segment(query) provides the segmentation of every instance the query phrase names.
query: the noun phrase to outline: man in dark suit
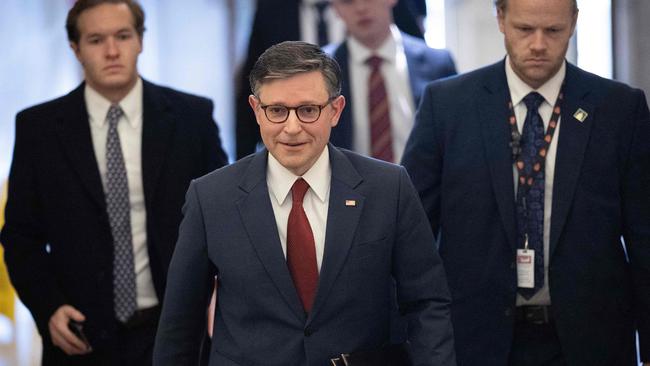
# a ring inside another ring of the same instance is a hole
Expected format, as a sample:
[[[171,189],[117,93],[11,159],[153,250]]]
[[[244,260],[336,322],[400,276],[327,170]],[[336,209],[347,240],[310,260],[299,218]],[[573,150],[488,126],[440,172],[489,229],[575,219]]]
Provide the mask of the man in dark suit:
[[[457,74],[449,51],[429,48],[424,41],[401,32],[393,24],[392,11],[398,0],[376,0],[368,2],[363,0],[333,0],[332,5],[346,25],[348,36],[344,43],[327,46],[326,50],[335,57],[342,69],[342,93],[349,107],[344,110],[338,125],[332,132],[331,141],[335,146],[351,149],[362,154],[393,162],[400,161],[406,142],[413,125],[414,113],[426,84],[433,80]],[[378,79],[381,84],[385,98],[372,100],[377,93]],[[382,105],[386,106],[383,119],[379,111]],[[373,59],[378,59],[378,65],[369,62]],[[386,129],[380,125],[387,120]],[[386,133],[374,133],[381,129]]]
[[[504,61],[446,81],[432,83],[426,91],[402,162],[414,181],[439,242],[439,250],[446,268],[452,297],[452,319],[460,365],[636,365],[635,333],[638,329],[641,359],[650,363],[650,169],[650,117],[644,92],[588,73],[566,62],[564,57],[579,14],[575,0],[498,0],[496,4],[500,30],[504,34],[507,56]]]
[[[414,365],[455,365],[446,281],[426,216],[403,168],[340,149],[328,143],[331,128],[336,125],[346,101],[340,94],[340,71],[336,62],[314,45],[293,41],[273,46],[262,55],[252,71],[250,104],[255,113],[266,149],[193,182],[188,191],[179,237],[170,268],[168,286],[154,352],[154,365],[190,365],[196,362],[204,321],[203,312],[209,300],[213,277],[218,276],[218,294],[209,365],[329,365],[343,353],[351,364],[361,361],[375,365],[407,365],[408,354],[398,355],[397,347],[389,347],[390,325],[390,279],[395,278],[400,308],[409,320],[409,346]]]
[[[344,30],[340,20],[329,7],[330,0],[258,0],[249,41],[247,56],[237,79],[236,114],[237,118],[236,131],[236,142],[237,158],[241,158],[255,152],[261,140],[255,118],[248,104],[248,96],[250,92],[248,84],[248,76],[254,64],[258,58],[267,48],[282,41],[295,40],[301,40],[323,46],[328,43],[341,41],[344,35]],[[416,20],[415,8],[422,9],[421,0],[401,0],[394,8],[395,20],[397,25],[401,30],[417,37],[423,37]],[[324,18],[327,22],[327,42],[319,43],[316,14],[319,7],[324,10]]]
[[[209,100],[154,85],[139,78],[136,63],[142,48],[144,17],[143,9],[134,1],[79,1],[68,13],[67,28],[71,47],[84,69],[85,82],[67,95],[21,112],[17,115],[15,150],[10,174],[6,221],[1,237],[11,279],[21,299],[31,311],[43,340],[43,365],[150,365],[154,337],[166,283],[166,273],[176,239],[184,194],[191,180],[224,165],[226,157],[221,147]]]

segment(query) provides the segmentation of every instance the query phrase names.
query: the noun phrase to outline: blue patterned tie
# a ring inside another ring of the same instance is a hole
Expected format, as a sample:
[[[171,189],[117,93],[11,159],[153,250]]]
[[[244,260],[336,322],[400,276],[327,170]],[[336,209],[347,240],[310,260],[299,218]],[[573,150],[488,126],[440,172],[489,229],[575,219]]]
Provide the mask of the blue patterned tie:
[[[114,307],[116,319],[125,323],[135,311],[137,307],[135,273],[131,228],[129,194],[127,175],[119,136],[117,130],[117,124],[124,112],[116,105],[112,105],[107,113],[108,129],[106,148],[106,161],[107,165],[106,180],[106,203],[113,241],[114,248],[113,269]]]
[[[524,248],[526,233],[528,237],[528,248],[535,251],[534,275],[535,279],[535,288],[520,288],[519,292],[524,298],[529,299],[544,285],[544,262],[543,239],[544,207],[544,198],[545,178],[544,159],[539,159],[539,153],[544,144],[544,137],[545,133],[542,119],[538,112],[538,107],[545,100],[538,92],[531,92],[523,100],[527,108],[527,112],[523,128],[521,144],[522,149],[521,156],[524,165],[523,169],[525,180],[519,180],[517,196],[517,224],[518,228],[519,248]]]

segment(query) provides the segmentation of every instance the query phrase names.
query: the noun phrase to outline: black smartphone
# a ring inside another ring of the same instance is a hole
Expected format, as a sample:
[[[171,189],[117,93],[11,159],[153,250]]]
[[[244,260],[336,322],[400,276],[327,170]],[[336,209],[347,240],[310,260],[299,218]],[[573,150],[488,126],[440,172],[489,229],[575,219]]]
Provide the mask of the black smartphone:
[[[75,320],[70,320],[68,326],[70,330],[73,334],[84,342],[89,349],[91,348],[90,344],[88,340],[83,331],[83,325],[81,322],[73,321]]]

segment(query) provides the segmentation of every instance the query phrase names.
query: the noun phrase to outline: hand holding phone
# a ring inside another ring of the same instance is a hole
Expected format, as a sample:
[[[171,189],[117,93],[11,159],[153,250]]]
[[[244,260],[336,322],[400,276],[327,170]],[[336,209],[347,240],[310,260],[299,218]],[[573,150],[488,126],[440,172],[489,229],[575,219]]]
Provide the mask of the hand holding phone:
[[[87,354],[92,351],[88,342],[84,334],[82,325],[86,319],[83,313],[68,304],[64,304],[53,313],[48,322],[49,335],[54,345],[59,348],[67,355],[80,355]],[[78,324],[75,326],[70,325],[71,321],[74,321]]]
[[[74,335],[85,343],[88,349],[92,349],[89,342],[83,331],[83,323],[76,321],[71,319],[68,324],[68,326],[70,330]]]

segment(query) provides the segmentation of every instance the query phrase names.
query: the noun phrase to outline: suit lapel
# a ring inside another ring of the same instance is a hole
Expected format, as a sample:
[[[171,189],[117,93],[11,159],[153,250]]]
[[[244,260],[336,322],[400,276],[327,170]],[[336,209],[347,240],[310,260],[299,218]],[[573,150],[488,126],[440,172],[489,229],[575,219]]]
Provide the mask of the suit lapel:
[[[274,214],[270,199],[266,181],[267,151],[263,150],[255,155],[239,187],[248,194],[237,203],[238,210],[247,233],[256,252],[271,279],[289,306],[300,321],[305,322],[305,313],[294,285],[282,250]]]
[[[319,283],[312,313],[310,315],[308,322],[317,314],[324,304],[330,290],[345,262],[354,237],[364,205],[365,197],[354,190],[362,182],[362,178],[351,164],[345,155],[336,149],[330,143],[329,150],[332,173],[327,224],[323,259],[319,279]],[[346,200],[355,200],[355,206],[346,206]]]
[[[490,77],[485,83],[485,89],[479,93],[477,103],[479,107],[477,117],[481,122],[481,129],[494,192],[498,208],[507,237],[514,251],[516,247],[516,238],[515,203],[513,175],[513,166],[511,150],[509,146],[510,142],[510,130],[507,123],[508,115],[507,105],[509,93],[505,73],[505,66],[503,61],[492,66]]]
[[[404,52],[408,67],[409,81],[414,104],[414,106],[417,110],[420,101],[420,97],[423,93],[423,88],[421,87],[427,84],[422,82],[422,68],[424,57],[422,49],[413,45],[408,35],[402,34]]]
[[[167,156],[167,152],[171,144],[170,139],[174,130],[175,122],[173,114],[171,110],[171,106],[158,87],[144,80],[143,81],[143,120],[142,143],[142,171],[143,187],[146,201],[149,202],[153,199],[160,174],[163,164]]]
[[[566,81],[558,139],[558,146],[556,155],[551,218],[550,243],[550,256],[551,258],[557,246],[559,238],[567,218],[572,202],[593,123],[594,106],[585,98],[590,90],[586,79],[579,76],[580,71],[574,66],[567,63]],[[587,113],[587,118],[581,122],[572,115],[580,108]]]
[[[105,209],[105,202],[102,184],[94,149],[84,95],[84,88],[85,84],[82,83],[79,87],[72,91],[66,98],[67,105],[64,109],[64,114],[58,117],[56,123],[56,130],[65,154],[71,163],[72,167],[78,174],[83,185],[88,192],[91,198],[101,209]]]
[[[351,149],[353,144],[353,118],[352,120],[353,103],[351,95],[349,69],[349,54],[346,41],[335,50],[334,57],[340,65],[341,70],[342,94],[346,100],[346,105],[343,111],[338,124],[335,128],[332,129],[330,141],[336,146],[348,149]]]

